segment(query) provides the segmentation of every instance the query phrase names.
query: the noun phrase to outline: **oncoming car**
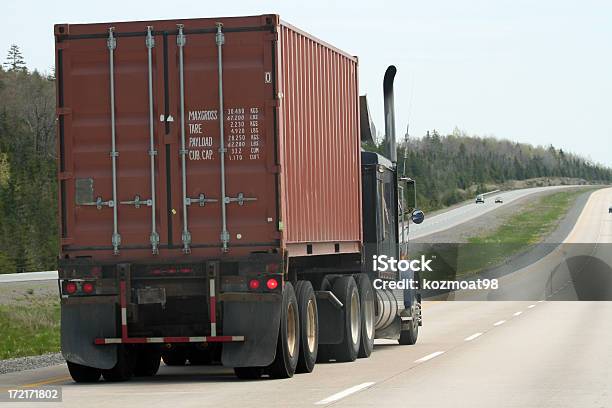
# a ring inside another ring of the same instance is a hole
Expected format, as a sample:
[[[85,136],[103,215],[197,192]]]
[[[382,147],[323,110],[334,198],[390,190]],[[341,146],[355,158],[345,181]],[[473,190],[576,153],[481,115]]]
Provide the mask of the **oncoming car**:
[[[476,204],[480,203],[484,203],[485,202],[484,197],[483,195],[478,195],[476,198],[475,202]]]
[[[496,197],[495,202],[496,203],[503,203],[503,199],[500,197]]]

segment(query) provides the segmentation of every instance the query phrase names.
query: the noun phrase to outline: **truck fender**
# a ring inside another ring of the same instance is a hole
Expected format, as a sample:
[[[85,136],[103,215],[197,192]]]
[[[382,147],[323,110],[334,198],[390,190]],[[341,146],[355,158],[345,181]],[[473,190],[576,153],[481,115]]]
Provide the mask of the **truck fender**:
[[[116,305],[112,303],[95,303],[69,302],[63,301],[61,308],[61,348],[62,354],[66,361],[90,367],[102,369],[111,369],[117,364],[117,345],[94,345],[95,338],[116,337]]]

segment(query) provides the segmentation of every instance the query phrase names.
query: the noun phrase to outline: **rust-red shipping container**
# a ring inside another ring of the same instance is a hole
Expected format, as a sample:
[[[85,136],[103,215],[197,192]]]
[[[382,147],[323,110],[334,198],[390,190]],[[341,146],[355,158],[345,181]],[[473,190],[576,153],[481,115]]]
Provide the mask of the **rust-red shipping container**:
[[[292,256],[361,251],[361,197],[357,59],[281,21],[277,15],[261,16],[55,26],[61,235],[62,257],[92,256],[102,260],[150,260],[154,251],[160,259],[220,257],[222,253],[232,257],[284,248]]]

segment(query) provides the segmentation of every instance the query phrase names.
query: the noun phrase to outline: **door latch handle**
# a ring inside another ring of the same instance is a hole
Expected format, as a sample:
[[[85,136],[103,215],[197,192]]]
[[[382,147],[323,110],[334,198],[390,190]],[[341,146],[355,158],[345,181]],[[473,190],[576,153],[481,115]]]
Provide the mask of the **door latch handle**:
[[[204,207],[206,203],[210,203],[219,201],[215,199],[206,198],[204,194],[202,192],[197,198],[193,198],[185,197],[185,203],[188,207],[189,205],[197,203],[200,207]]]

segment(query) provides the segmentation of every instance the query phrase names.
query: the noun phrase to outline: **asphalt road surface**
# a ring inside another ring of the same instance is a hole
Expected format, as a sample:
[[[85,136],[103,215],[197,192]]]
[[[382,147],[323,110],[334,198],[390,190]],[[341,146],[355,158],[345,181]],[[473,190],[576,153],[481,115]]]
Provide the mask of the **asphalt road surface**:
[[[162,367],[156,377],[121,383],[73,384],[64,365],[0,375],[0,387],[59,385],[63,386],[63,405],[70,407],[232,407],[304,407],[323,406],[346,407],[442,407],[446,406],[493,407],[610,407],[612,401],[612,301],[556,301],[579,291],[575,285],[583,271],[598,270],[598,286],[607,286],[606,269],[598,269],[596,259],[603,263],[609,260],[609,245],[612,241],[612,215],[606,210],[612,202],[612,189],[608,188],[593,193],[565,243],[574,245],[585,244],[590,248],[588,264],[576,270],[568,264],[569,283],[555,294],[543,292],[541,299],[530,301],[434,301],[424,302],[424,322],[418,343],[413,346],[400,346],[391,341],[378,341],[371,358],[349,363],[318,364],[312,374],[301,374],[286,380],[239,381],[230,370],[222,367]],[[527,273],[524,268],[506,277],[521,282]],[[15,403],[15,407],[25,407],[25,403]]]
[[[486,196],[484,203],[477,204],[473,202],[436,215],[430,218],[426,216],[425,221],[420,225],[410,224],[410,228],[409,235],[410,239],[416,239],[449,229],[497,209],[512,202],[532,194],[539,193],[545,191],[553,191],[578,187],[576,186],[550,186],[548,187],[538,187],[506,191],[491,194]],[[502,198],[503,203],[496,203],[494,202],[497,197]]]

